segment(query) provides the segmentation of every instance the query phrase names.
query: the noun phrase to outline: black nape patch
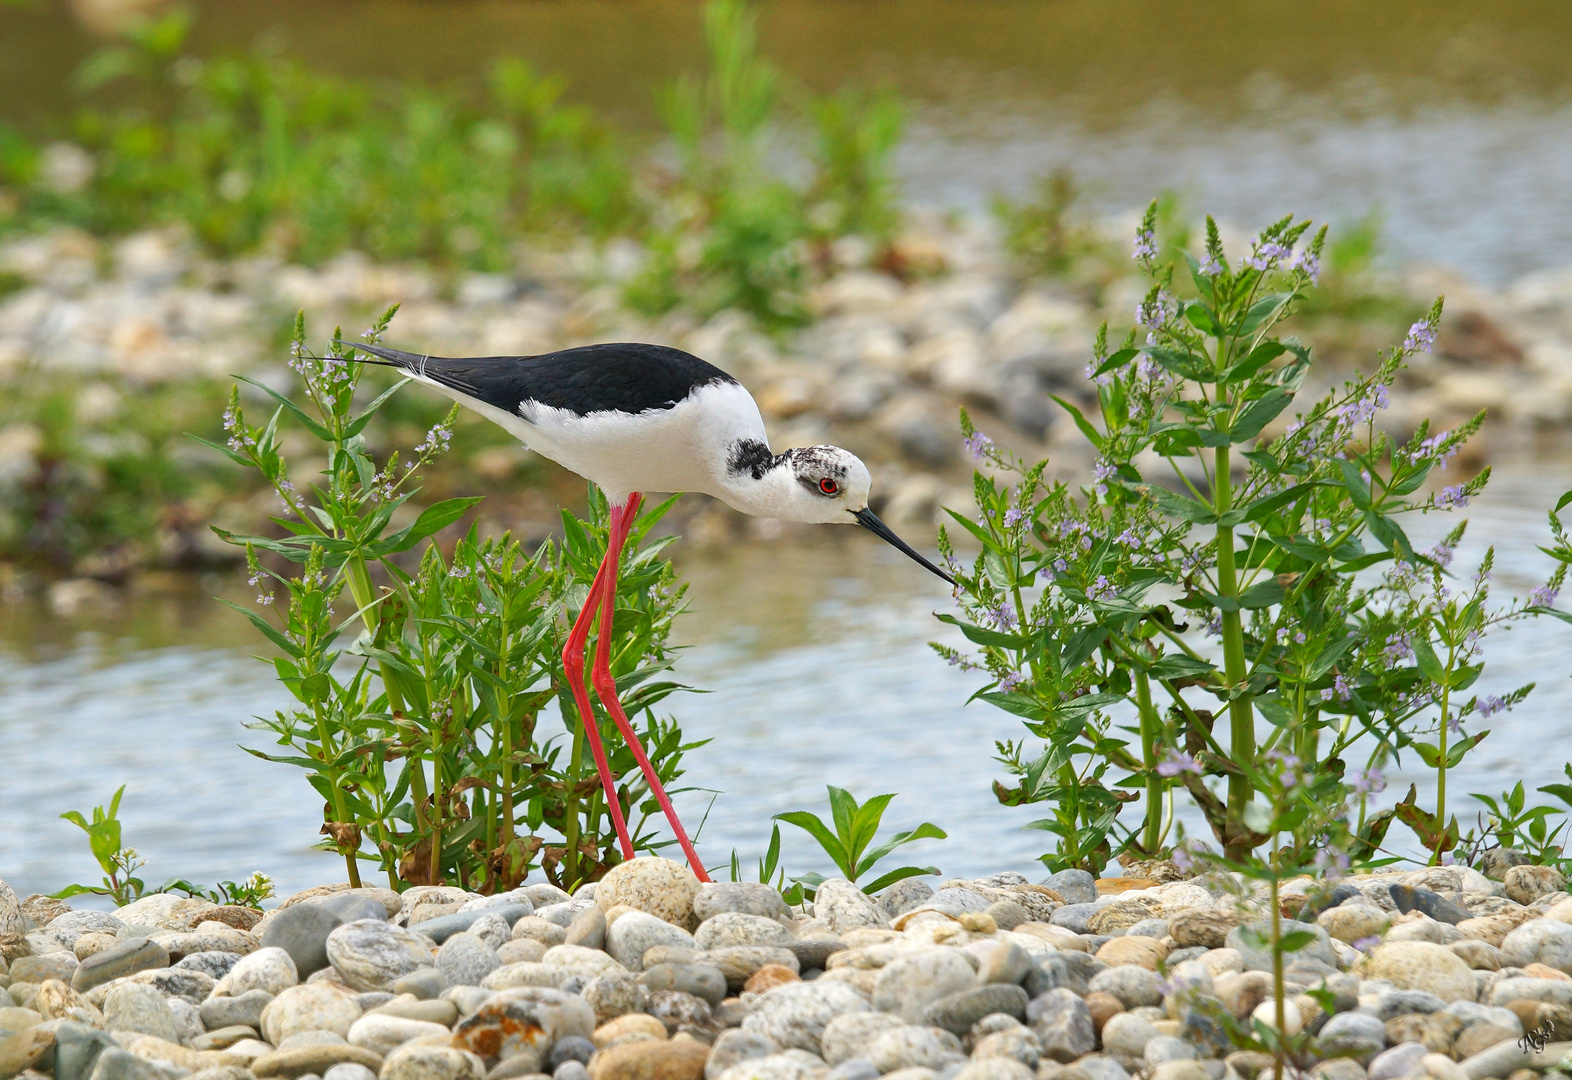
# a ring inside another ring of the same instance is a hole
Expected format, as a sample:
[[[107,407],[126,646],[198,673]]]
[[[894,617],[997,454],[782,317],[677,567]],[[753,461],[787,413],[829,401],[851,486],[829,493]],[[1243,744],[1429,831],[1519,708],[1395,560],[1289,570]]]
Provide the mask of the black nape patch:
[[[734,444],[728,459],[728,471],[734,475],[746,473],[756,480],[762,480],[765,474],[786,459],[790,451],[778,456],[773,454],[765,443],[755,440],[743,439]]]
[[[788,449],[780,456],[790,460],[796,473],[801,477],[815,481],[826,476],[841,480],[845,478],[847,470],[836,447],[810,446]]]
[[[703,386],[736,382],[726,372],[684,351],[663,346],[638,343],[597,344],[534,356],[455,358],[430,357],[356,343],[356,348],[511,414],[519,416],[522,408],[531,404],[561,409],[578,416],[607,411],[635,414],[647,411],[671,409]]]

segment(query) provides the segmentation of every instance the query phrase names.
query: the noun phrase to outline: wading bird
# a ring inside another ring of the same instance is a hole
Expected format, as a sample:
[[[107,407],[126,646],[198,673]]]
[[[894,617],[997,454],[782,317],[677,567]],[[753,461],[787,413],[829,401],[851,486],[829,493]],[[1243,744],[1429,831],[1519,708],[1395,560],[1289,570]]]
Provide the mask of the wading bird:
[[[584,683],[585,650],[598,603],[601,623],[590,681],[628,745],[700,881],[708,877],[619,700],[609,660],[619,558],[644,492],[703,492],[746,514],[811,523],[859,523],[952,585],[954,580],[895,535],[868,506],[871,475],[861,459],[837,446],[812,446],[771,452],[759,409],[748,391],[721,369],[678,349],[646,344],[598,344],[530,357],[439,358],[357,343],[355,348],[470,407],[518,437],[530,449],[598,485],[611,505],[608,548],[563,652],[564,667],[590,746],[625,860],[635,856]]]

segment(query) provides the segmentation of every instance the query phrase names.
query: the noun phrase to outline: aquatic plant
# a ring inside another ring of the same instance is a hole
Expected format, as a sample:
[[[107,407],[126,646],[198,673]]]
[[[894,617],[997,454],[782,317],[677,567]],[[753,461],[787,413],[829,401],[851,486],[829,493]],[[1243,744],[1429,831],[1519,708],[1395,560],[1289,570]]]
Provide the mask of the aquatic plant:
[[[1358,860],[1374,856],[1395,816],[1438,861],[1460,835],[1446,803],[1445,776],[1489,731],[1461,728],[1518,703],[1531,686],[1496,699],[1470,692],[1481,671],[1479,648],[1486,631],[1543,610],[1535,601],[1489,606],[1490,553],[1464,592],[1453,593],[1448,569],[1461,527],[1432,551],[1414,551],[1401,520],[1463,507],[1488,481],[1489,471],[1427,493],[1426,487],[1483,423],[1483,413],[1450,432],[1421,424],[1407,440],[1393,439],[1376,420],[1405,361],[1432,345],[1442,309],[1439,301],[1368,374],[1357,375],[1284,422],[1312,367],[1309,345],[1273,334],[1315,284],[1326,236],[1288,218],[1267,227],[1238,261],[1229,262],[1210,218],[1202,251],[1166,262],[1155,202],[1134,237],[1133,256],[1153,280],[1124,342],[1112,348],[1102,328],[1087,369],[1097,394],[1092,414],[1059,400],[1097,455],[1090,478],[1080,489],[1044,480],[1047,461],[1028,465],[999,450],[962,415],[966,443],[984,466],[974,478],[979,517],[950,514],[983,548],[971,566],[961,564],[946,534],[939,539],[959,584],[960,617],[948,616],[978,652],[935,646],[949,662],[982,671],[990,681],[975,697],[1021,717],[1043,747],[1001,743],[1000,760],[1019,783],[995,791],[1006,804],[1054,803],[1054,816],[1033,824],[1060,837],[1048,863],[1099,868],[1120,851],[1154,856],[1163,850],[1173,817],[1164,807],[1181,787],[1198,806],[1230,860],[1240,862],[1271,837],[1251,824],[1252,774],[1267,753],[1292,754],[1306,770],[1343,777],[1350,756],[1363,753],[1366,776],[1404,751],[1438,771],[1435,810],[1420,809],[1413,792],[1395,808],[1368,815],[1361,797],[1351,851]],[[1132,830],[1118,816],[1144,793],[1144,819]],[[1314,837],[1297,833],[1290,843],[1302,853]],[[1226,744],[1214,728],[1225,713]]]
[[[592,490],[588,520],[563,512],[563,539],[526,553],[511,536],[482,537],[473,525],[446,550],[434,541],[481,500],[472,496],[442,500],[413,511],[420,471],[449,447],[454,412],[431,429],[405,462],[396,452],[379,460],[367,447],[364,430],[403,384],[399,382],[357,410],[364,366],[349,360],[337,333],[320,360],[306,352],[304,318],[297,320],[293,366],[302,380],[301,401],[269,389],[276,406],[265,425],[250,425],[234,392],[225,416],[226,443],[213,445],[237,464],[259,471],[283,504],[274,536],[218,535],[245,550],[258,607],[235,606],[278,651],[271,662],[296,704],[253,725],[276,735],[281,751],[252,754],[301,768],[324,805],[321,848],[341,854],[353,883],[363,860],[381,867],[394,887],[448,881],[488,892],[514,887],[535,864],[564,885],[597,878],[618,861],[615,836],[597,776],[585,753],[585,722],[613,731],[608,716],[579,717],[561,671],[562,646],[605,550],[609,520],[605,500]],[[676,722],[653,711],[679,685],[660,676],[671,664],[671,621],[683,610],[683,591],[651,531],[671,504],[670,500],[638,516],[620,577],[611,664],[626,712],[634,718],[661,781],[669,787],[680,776],[685,744]],[[646,824],[657,807],[627,746],[606,736],[622,809],[641,850],[660,848]],[[297,426],[320,446],[328,464],[319,482],[297,488],[280,446],[282,427]],[[566,745],[539,730],[554,703],[571,735]],[[391,308],[366,335],[375,341],[394,314]]]

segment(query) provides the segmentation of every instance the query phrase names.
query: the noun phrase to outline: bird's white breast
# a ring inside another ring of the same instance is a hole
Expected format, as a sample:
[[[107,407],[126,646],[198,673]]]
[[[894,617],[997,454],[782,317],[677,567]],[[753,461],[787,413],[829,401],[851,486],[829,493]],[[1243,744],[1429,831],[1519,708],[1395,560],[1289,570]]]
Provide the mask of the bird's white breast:
[[[766,440],[762,417],[749,392],[737,383],[712,383],[700,388],[671,408],[649,410],[634,414],[606,411],[577,415],[567,410],[526,402],[517,418],[500,412],[492,417],[516,435],[531,449],[597,484],[615,504],[624,501],[630,493],[692,491],[720,495],[731,447],[740,439]]]

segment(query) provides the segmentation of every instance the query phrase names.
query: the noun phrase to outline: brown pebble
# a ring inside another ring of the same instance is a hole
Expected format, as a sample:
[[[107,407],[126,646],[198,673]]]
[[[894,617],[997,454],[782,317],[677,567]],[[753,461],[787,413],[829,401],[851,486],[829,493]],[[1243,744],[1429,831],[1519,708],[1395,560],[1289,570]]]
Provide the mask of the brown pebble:
[[[225,905],[201,913],[201,920],[218,922],[243,931],[251,931],[261,919],[264,913],[260,910],[238,905]]]
[[[1535,962],[1523,967],[1523,973],[1525,977],[1563,981],[1572,981],[1572,977],[1561,971],[1539,962]]]
[[[959,917],[958,921],[965,930],[985,935],[991,935],[997,932],[998,928],[994,918],[985,912],[965,912]]]
[[[1124,1011],[1124,1006],[1118,998],[1106,992],[1091,992],[1086,995],[1084,1002],[1090,1011],[1095,1029],[1100,1034],[1105,1023],[1114,1016]]]
[[[783,964],[765,964],[746,980],[743,989],[747,992],[761,993],[772,988],[791,982],[801,981],[799,975]]]
[[[589,1064],[590,1080],[700,1080],[711,1048],[696,1039],[680,1034],[669,1041],[646,1040],[608,1048],[595,1054]]]
[[[1540,1074],[1534,1070],[1525,1068],[1515,1070],[1509,1074],[1507,1080],[1540,1080]]]
[[[1159,883],[1155,880],[1127,877],[1104,877],[1096,880],[1096,889],[1099,895],[1115,894],[1133,890],[1142,890],[1156,887]]]

